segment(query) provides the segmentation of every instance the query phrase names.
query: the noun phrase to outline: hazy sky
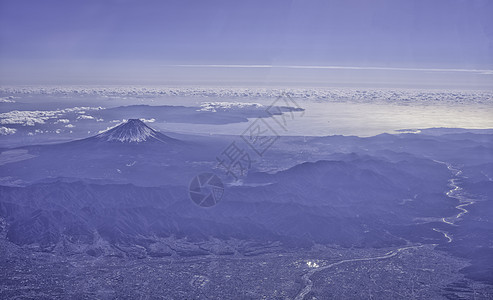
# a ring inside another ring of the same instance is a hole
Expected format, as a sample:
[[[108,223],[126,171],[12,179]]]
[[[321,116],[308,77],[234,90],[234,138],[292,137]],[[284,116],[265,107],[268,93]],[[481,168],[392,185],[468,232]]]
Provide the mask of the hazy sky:
[[[131,0],[95,1],[56,1],[0,0],[0,83],[149,83],[156,84],[249,82],[253,83],[310,82],[318,84],[336,84],[409,83],[426,84],[434,81],[453,85],[458,82],[482,86],[493,82],[493,74],[486,70],[493,70],[493,1],[453,0],[313,1],[309,0],[289,1],[186,1],[135,1]],[[292,66],[335,66],[352,67],[339,69],[293,68]],[[436,69],[457,69],[444,72]]]

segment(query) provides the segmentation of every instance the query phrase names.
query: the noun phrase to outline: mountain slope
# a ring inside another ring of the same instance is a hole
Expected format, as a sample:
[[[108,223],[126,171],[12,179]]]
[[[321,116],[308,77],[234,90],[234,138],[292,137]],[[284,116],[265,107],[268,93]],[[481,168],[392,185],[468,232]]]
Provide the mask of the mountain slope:
[[[128,121],[95,136],[88,139],[96,139],[109,142],[131,143],[135,143],[150,142],[155,141],[165,143],[177,142],[178,140],[174,139],[154,130],[138,119],[129,119]]]

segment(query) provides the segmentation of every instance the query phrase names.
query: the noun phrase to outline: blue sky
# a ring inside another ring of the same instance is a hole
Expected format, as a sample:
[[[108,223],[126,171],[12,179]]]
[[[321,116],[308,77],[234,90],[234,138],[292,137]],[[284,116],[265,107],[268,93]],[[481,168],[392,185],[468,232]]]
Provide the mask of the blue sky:
[[[451,0],[401,1],[397,0],[367,1],[202,1],[134,1],[128,0],[92,1],[2,1],[0,3],[0,83],[20,82],[79,83],[147,83],[206,82],[211,83],[232,80],[250,82],[314,81],[329,82],[342,77],[355,83],[377,81],[386,82],[395,78],[405,81],[423,76],[415,71],[396,71],[391,68],[485,70],[493,70],[493,1]],[[424,74],[441,81],[467,81],[484,85],[492,81],[493,75],[470,72],[439,72],[435,70]],[[362,67],[368,69],[292,70],[273,68],[244,68],[251,65],[274,66],[329,66]],[[239,64],[243,68],[231,68]],[[195,67],[181,65],[203,65]]]

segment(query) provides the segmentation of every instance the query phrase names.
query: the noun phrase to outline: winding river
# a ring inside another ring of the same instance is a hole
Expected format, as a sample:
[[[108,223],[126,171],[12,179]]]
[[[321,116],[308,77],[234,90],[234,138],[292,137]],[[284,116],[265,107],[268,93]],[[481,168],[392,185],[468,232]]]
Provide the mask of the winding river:
[[[454,167],[449,163],[434,160],[435,162],[446,165],[449,171],[453,172],[453,176],[449,181],[448,185],[451,189],[445,193],[448,197],[460,202],[455,208],[460,211],[458,214],[448,217],[441,218],[442,222],[450,226],[458,226],[454,223],[469,211],[466,207],[474,203],[474,200],[466,197],[458,183],[462,177],[462,171],[459,169]],[[410,246],[406,247],[400,248],[391,251],[382,256],[363,258],[348,259],[339,261],[322,267],[314,268],[309,271],[302,276],[302,280],[306,285],[295,298],[295,300],[303,300],[306,295],[311,292],[313,286],[313,282],[310,278],[316,273],[333,267],[339,265],[351,262],[364,261],[379,260],[388,259],[397,255],[401,252],[407,249],[423,247],[421,246]],[[453,241],[452,235],[448,232],[437,228],[433,228],[434,231],[442,233],[449,243]]]
[[[462,170],[454,167],[449,163],[434,160],[435,162],[446,165],[448,169],[453,173],[453,177],[449,180],[449,184],[450,190],[445,193],[450,198],[459,201],[459,204],[455,208],[460,211],[455,215],[448,217],[444,217],[440,220],[444,223],[451,226],[458,226],[454,223],[457,221],[463,216],[469,212],[466,207],[475,203],[475,201],[469,198],[464,195],[463,190],[459,185],[459,181],[463,178],[462,174]],[[434,231],[442,233],[449,243],[453,241],[453,237],[449,232],[435,228],[433,228]]]
[[[342,260],[322,267],[314,268],[309,271],[302,276],[302,279],[305,284],[305,286],[295,298],[295,300],[303,300],[306,295],[311,291],[313,286],[313,282],[310,278],[313,274],[333,267],[339,265],[351,262],[364,261],[379,260],[388,259],[393,257],[397,255],[401,252],[408,249],[413,249],[418,248],[423,246],[409,246],[407,247],[403,247],[396,250],[393,250],[381,256],[364,258],[359,258]]]

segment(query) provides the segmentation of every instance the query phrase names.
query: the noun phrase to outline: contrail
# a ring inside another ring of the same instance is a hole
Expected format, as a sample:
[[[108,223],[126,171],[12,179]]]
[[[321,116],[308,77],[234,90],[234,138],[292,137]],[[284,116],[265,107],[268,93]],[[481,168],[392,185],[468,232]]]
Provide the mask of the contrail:
[[[180,67],[203,68],[274,68],[297,69],[317,69],[340,70],[377,70],[400,71],[411,71],[434,72],[462,72],[475,73],[487,75],[493,75],[493,70],[481,69],[463,69],[453,68],[449,69],[437,68],[413,68],[391,67],[373,67],[351,66],[331,66],[297,65],[249,65],[233,64],[229,65],[219,64],[202,64],[204,65],[196,64],[185,64],[180,65],[163,65],[166,67]]]

